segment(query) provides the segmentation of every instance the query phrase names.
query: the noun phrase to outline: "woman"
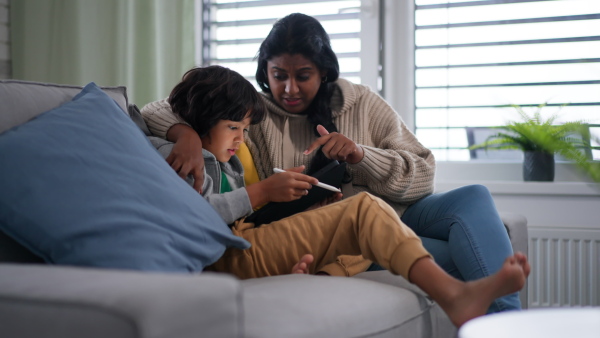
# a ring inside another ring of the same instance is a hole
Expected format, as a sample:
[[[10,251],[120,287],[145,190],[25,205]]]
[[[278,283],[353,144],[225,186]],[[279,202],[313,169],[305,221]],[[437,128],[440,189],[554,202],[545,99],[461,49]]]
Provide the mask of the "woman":
[[[496,210],[489,191],[483,186],[470,186],[439,194],[433,194],[435,163],[432,153],[420,143],[394,110],[380,97],[365,86],[353,84],[343,79],[338,79],[339,69],[337,58],[331,48],[328,35],[318,21],[312,17],[297,13],[289,15],[275,23],[271,31],[259,48],[256,77],[269,111],[264,121],[250,129],[248,144],[261,180],[270,176],[273,168],[288,168],[306,165],[310,174],[332,159],[346,161],[351,182],[344,188],[344,198],[365,191],[382,198],[400,215],[402,220],[422,238],[424,246],[447,272],[461,280],[469,281],[485,277],[499,271],[505,259],[513,254],[508,235]],[[174,155],[173,167],[182,174],[189,172],[189,158],[198,158],[188,154],[200,148],[191,128],[175,124],[184,122],[167,109],[158,108],[150,104],[141,111],[151,130],[174,141],[180,154]],[[519,295],[515,293],[495,300],[487,312],[495,312],[520,308]],[[359,263],[355,266],[364,271],[370,263]],[[342,260],[340,265],[349,268]]]

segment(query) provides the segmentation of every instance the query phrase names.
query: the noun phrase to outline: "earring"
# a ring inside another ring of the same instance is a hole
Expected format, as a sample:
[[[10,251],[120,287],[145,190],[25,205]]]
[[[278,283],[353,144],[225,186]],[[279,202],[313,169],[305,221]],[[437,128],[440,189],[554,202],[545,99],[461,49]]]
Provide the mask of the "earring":
[[[328,79],[328,78],[326,75],[323,79],[322,77],[322,83],[326,83]]]

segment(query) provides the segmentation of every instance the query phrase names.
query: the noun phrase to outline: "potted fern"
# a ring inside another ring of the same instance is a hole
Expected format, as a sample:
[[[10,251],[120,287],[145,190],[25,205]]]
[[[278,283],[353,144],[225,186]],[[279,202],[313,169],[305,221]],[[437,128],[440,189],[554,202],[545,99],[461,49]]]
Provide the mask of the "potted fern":
[[[595,181],[600,183],[600,164],[587,157],[583,150],[593,148],[589,145],[591,137],[588,124],[583,121],[568,122],[561,124],[555,124],[557,114],[545,119],[541,116],[541,110],[546,104],[537,106],[537,110],[531,117],[519,105],[512,105],[517,111],[521,117],[521,121],[512,121],[503,126],[493,127],[500,131],[491,135],[482,143],[473,146],[469,149],[478,149],[483,148],[487,150],[516,149],[524,151],[523,176],[525,181],[553,181],[555,164],[554,155],[559,154],[568,160],[572,161]]]

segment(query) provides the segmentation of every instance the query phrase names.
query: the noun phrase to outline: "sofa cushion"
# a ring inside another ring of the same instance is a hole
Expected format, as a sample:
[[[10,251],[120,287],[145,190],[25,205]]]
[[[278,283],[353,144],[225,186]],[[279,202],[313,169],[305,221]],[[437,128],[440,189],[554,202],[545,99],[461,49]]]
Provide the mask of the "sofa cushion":
[[[0,133],[33,118],[41,113],[57,107],[69,101],[82,90],[82,87],[78,86],[33,82],[18,80],[0,80],[0,102],[2,102],[2,114],[0,114]],[[102,90],[115,100],[124,113],[128,111],[128,101],[125,87],[121,86],[115,87],[102,87]]]
[[[244,248],[249,245],[246,241],[233,235],[224,222],[205,200],[179,177],[153,148],[140,130],[121,110],[117,104],[92,82],[84,88],[72,101],[45,113],[25,124],[16,127],[0,135],[0,229],[47,262],[59,264],[162,271],[198,271],[217,260],[228,246]]]
[[[18,80],[0,80],[0,102],[4,103],[0,107],[0,133],[25,122],[44,112],[57,107],[69,101],[82,90],[81,86],[66,85]],[[40,259],[9,237],[0,232],[0,262],[20,262],[39,263]],[[122,109],[126,108],[128,100],[126,88],[122,86],[114,87],[101,87],[101,89],[117,102]],[[143,130],[147,130],[146,125],[137,125]],[[133,122],[139,123],[132,114]],[[129,110],[130,116],[132,112],[131,104]]]
[[[245,324],[245,337],[404,337],[408,338],[433,337],[456,337],[456,328],[442,310],[419,289],[401,277],[393,275],[387,271],[364,272],[352,278],[313,276],[296,274],[246,280],[242,281]]]

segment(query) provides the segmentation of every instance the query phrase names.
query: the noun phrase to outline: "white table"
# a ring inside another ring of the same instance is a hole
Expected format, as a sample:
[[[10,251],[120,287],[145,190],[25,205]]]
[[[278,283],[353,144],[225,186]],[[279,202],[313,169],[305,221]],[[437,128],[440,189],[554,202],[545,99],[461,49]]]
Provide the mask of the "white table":
[[[579,307],[577,308],[546,308],[505,312],[479,317],[467,322],[459,329],[458,338],[560,338],[600,338],[600,307]]]

